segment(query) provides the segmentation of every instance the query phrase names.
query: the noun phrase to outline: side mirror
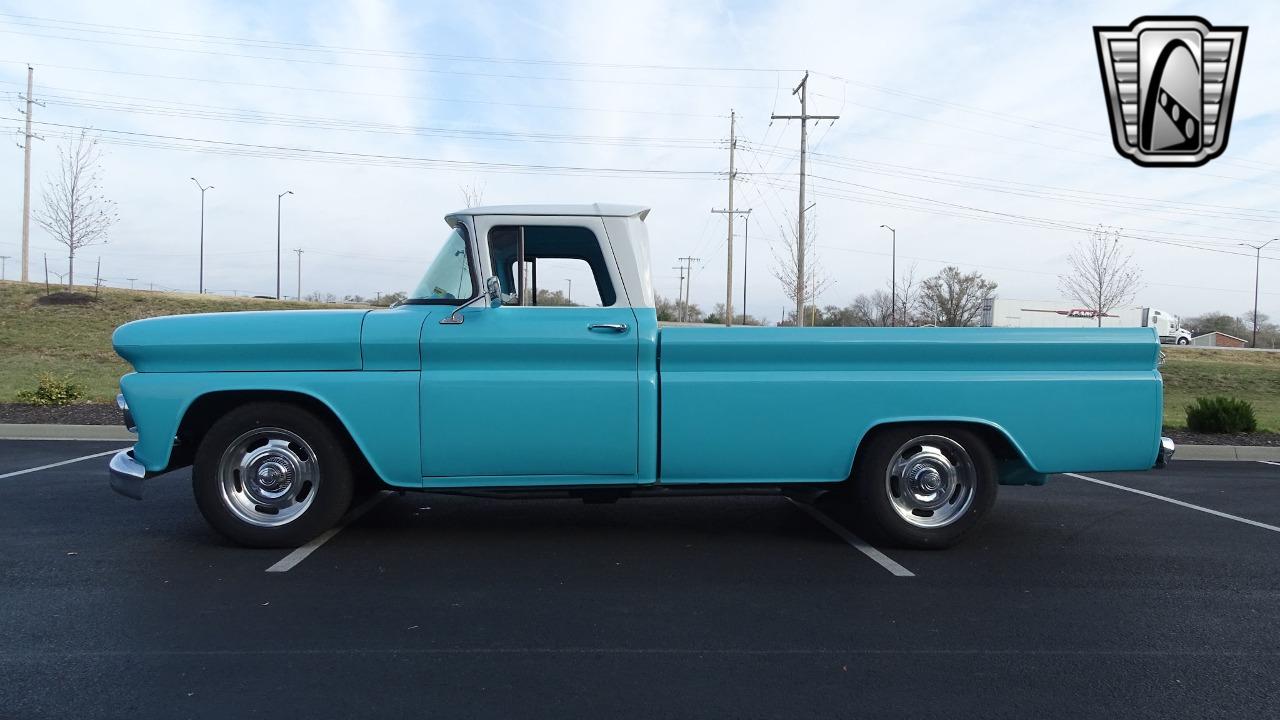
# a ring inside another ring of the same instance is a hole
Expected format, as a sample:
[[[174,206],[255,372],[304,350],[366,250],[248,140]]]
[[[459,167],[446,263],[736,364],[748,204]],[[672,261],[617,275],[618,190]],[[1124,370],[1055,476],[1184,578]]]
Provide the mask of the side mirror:
[[[501,285],[499,279],[495,276],[489,276],[486,281],[486,292],[490,308],[500,307],[502,303]]]
[[[482,298],[488,299],[489,307],[494,308],[498,307],[502,304],[500,283],[497,277],[491,276],[485,281],[485,292],[477,295],[457,307],[447,316],[441,320],[440,324],[450,325],[463,323],[465,318],[459,314],[461,310],[475,303]]]

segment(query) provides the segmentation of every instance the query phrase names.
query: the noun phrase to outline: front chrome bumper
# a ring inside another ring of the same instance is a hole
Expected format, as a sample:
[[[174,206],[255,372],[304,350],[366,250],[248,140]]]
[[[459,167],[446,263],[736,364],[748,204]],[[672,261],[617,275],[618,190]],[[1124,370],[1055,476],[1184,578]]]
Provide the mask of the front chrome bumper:
[[[1171,438],[1161,436],[1160,443],[1154,468],[1164,468],[1172,458],[1176,450],[1176,446],[1174,442]]]
[[[110,484],[113,490],[127,497],[137,500],[142,500],[144,480],[152,475],[133,457],[133,449],[129,448],[116,453],[111,459],[109,464]]]
[[[129,432],[137,433],[137,427],[127,403],[123,394],[118,394],[116,399],[117,405],[122,414],[122,420],[124,425]]]

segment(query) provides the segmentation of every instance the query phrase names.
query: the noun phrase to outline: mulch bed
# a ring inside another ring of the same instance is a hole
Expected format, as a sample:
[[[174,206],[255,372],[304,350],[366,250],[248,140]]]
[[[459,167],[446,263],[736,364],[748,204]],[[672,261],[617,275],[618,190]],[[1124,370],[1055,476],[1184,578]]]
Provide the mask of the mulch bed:
[[[1266,432],[1224,434],[1210,433],[1198,433],[1180,429],[1165,428],[1164,434],[1174,440],[1176,444],[1253,446],[1280,447],[1280,433]]]
[[[94,403],[80,404],[58,407],[44,407],[21,403],[0,403],[0,424],[72,424],[95,425],[121,425],[123,415],[114,403]]]

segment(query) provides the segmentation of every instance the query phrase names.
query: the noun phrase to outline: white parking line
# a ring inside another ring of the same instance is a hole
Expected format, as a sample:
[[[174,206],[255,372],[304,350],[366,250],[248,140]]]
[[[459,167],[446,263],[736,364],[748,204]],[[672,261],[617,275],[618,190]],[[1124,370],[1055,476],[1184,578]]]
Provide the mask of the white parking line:
[[[0,474],[0,479],[4,479],[36,472],[79,462],[84,460],[96,458],[117,453],[121,450],[127,449],[127,447],[110,450],[36,467]]]
[[[788,497],[785,499],[808,514],[829,530],[897,577],[915,577],[913,573],[892,559],[851,532],[834,520],[811,505]]]
[[[1271,461],[1261,460],[1260,463],[1277,466],[1280,466],[1280,462],[1275,461]]]
[[[385,491],[376,494],[354,509],[336,526],[318,536],[302,546],[297,548],[268,568],[265,572],[286,572],[295,567],[316,550],[331,539],[348,525],[356,520],[378,503],[393,493]]]
[[[1280,527],[1275,526],[1193,504],[1141,490],[1105,481],[1074,473],[1064,473],[1064,475],[1116,489],[1122,490],[1202,512],[1275,532],[1280,532]]]

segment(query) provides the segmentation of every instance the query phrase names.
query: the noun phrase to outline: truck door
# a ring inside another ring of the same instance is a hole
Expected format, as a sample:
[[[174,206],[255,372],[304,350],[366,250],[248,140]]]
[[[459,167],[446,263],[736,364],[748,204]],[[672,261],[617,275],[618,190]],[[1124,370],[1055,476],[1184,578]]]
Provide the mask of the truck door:
[[[566,485],[636,482],[638,466],[638,334],[635,315],[628,304],[600,218],[477,217],[475,229],[483,274],[499,277],[503,295],[502,307],[487,307],[482,303],[462,310],[462,324],[440,324],[445,313],[427,320],[422,331],[422,469],[425,486]]]

